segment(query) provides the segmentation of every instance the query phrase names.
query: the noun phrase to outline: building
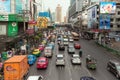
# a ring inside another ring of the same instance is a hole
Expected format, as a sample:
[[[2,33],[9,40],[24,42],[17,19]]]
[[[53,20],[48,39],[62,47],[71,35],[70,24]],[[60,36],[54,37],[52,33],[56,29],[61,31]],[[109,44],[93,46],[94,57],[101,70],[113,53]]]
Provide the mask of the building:
[[[3,45],[1,46],[0,47],[0,52],[5,48],[19,48],[20,46],[19,42],[20,40],[21,39],[22,39],[26,32],[25,31],[27,30],[28,26],[28,21],[32,18],[30,17],[34,16],[35,8],[33,5],[34,4],[30,5],[31,1],[25,0],[1,0],[0,3],[0,5],[4,6],[4,10],[3,8],[0,8],[0,17],[1,15],[0,20],[0,45]],[[33,2],[36,0],[32,0]],[[31,7],[32,6],[32,9]]]
[[[59,3],[56,8],[56,22],[57,22],[61,23],[62,21],[62,8]]]

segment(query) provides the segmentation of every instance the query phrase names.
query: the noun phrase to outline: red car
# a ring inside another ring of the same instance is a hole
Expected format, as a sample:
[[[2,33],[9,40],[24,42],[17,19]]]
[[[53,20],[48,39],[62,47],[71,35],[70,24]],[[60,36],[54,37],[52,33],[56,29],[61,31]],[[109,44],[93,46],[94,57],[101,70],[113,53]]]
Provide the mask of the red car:
[[[75,43],[74,45],[75,49],[80,49],[81,47],[79,43]]]
[[[41,51],[43,51],[45,47],[43,46],[45,45],[39,45],[38,49]]]
[[[46,69],[48,65],[48,59],[45,57],[39,57],[37,63],[37,69],[41,69],[45,68]]]

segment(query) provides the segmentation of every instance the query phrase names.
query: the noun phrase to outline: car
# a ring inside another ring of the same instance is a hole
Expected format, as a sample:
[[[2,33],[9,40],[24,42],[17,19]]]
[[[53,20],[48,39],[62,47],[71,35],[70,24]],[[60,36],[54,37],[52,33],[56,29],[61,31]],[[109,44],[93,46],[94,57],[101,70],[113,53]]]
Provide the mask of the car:
[[[40,51],[43,51],[45,47],[44,45],[39,45],[38,48]]]
[[[40,75],[36,75],[32,76],[29,76],[27,80],[43,80],[43,77]]]
[[[64,52],[65,48],[64,44],[60,44],[59,46],[59,50],[63,50]]]
[[[37,63],[37,69],[46,69],[48,66],[48,59],[45,57],[39,57]]]
[[[68,39],[69,38],[64,38],[63,40],[63,44],[67,46],[69,44]]]
[[[79,79],[81,80],[97,80],[95,78],[87,76],[84,76]]]
[[[81,65],[82,64],[80,58],[81,57],[77,54],[73,54],[71,60],[72,64],[77,64]]]
[[[29,65],[33,65],[34,64],[36,60],[36,56],[32,55],[28,55],[28,63]]]
[[[39,49],[34,49],[32,53],[34,55],[37,57],[41,56],[40,55],[40,53]]]
[[[72,42],[75,41],[71,38],[70,37],[69,42]]]
[[[75,52],[75,48],[73,47],[68,47],[68,53],[70,53],[74,54]]]
[[[79,43],[75,43],[74,45],[75,49],[80,49],[81,47]]]
[[[56,57],[56,66],[65,66],[65,62],[64,55],[62,54],[57,54]]]
[[[109,62],[107,64],[107,70],[111,72],[118,78],[120,78],[120,62],[116,60],[109,60]]]

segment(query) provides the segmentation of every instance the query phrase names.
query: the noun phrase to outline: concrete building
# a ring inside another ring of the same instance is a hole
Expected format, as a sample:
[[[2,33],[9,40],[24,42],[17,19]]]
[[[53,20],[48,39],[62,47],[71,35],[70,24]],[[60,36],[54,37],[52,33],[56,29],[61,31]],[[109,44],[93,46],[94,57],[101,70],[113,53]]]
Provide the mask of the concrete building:
[[[62,19],[62,8],[59,3],[56,8],[56,22],[57,22],[61,23]]]

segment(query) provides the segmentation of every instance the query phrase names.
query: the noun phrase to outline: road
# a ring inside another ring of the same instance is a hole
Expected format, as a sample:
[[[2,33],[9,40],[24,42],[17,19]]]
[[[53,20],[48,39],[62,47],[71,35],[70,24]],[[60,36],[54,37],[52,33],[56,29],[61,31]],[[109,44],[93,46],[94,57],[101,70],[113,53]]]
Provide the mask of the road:
[[[82,39],[78,40],[80,41],[76,41],[76,42],[80,43],[83,51],[83,57],[81,58],[82,62],[82,63],[81,67],[80,65],[72,65],[70,61],[71,57],[71,55],[67,53],[67,46],[65,50],[66,51],[58,51],[58,46],[56,43],[54,50],[54,54],[52,58],[50,59],[49,60],[49,64],[47,69],[45,70],[46,69],[38,70],[36,68],[36,63],[30,67],[30,70],[29,75],[42,75],[44,78],[44,80],[80,80],[80,77],[83,76],[91,76],[96,78],[96,80],[117,80],[115,76],[106,69],[106,65],[109,59],[115,59],[119,60],[119,58],[109,52],[105,49],[95,44],[95,42],[91,40],[91,41],[86,40]],[[97,59],[97,68],[94,72],[94,70],[90,70],[86,68],[85,63],[85,57],[89,54]],[[66,63],[65,67],[57,67],[55,66],[56,54],[60,54],[58,53],[66,55],[65,56],[65,59]],[[76,53],[78,53],[78,50],[76,50]]]

